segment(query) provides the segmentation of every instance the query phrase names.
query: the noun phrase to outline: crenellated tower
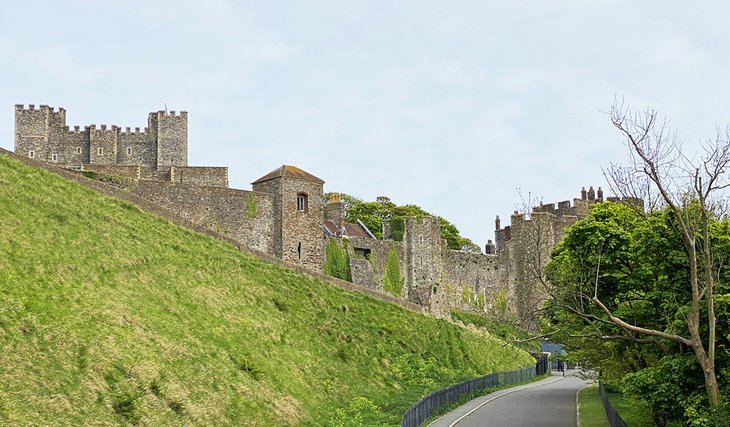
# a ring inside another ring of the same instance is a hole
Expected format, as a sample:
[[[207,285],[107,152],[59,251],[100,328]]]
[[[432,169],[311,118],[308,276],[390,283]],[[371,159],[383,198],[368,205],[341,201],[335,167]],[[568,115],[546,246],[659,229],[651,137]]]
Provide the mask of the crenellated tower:
[[[187,166],[188,153],[187,128],[188,130],[187,117],[187,112],[181,112],[177,115],[175,111],[159,111],[154,113],[150,113],[148,117],[149,129],[153,140],[156,141],[156,164],[157,168],[176,166]]]
[[[84,165],[108,165],[141,166],[153,169],[169,171],[172,166],[188,166],[187,112],[163,111],[148,113],[148,126],[142,132],[138,126],[133,132],[129,127],[123,129],[115,125],[89,125],[82,129],[75,125],[72,130],[66,125],[66,110],[60,107],[57,111],[45,104],[37,108],[32,104],[27,108],[18,103],[15,107],[15,152],[45,162],[54,163],[64,167],[79,169]]]

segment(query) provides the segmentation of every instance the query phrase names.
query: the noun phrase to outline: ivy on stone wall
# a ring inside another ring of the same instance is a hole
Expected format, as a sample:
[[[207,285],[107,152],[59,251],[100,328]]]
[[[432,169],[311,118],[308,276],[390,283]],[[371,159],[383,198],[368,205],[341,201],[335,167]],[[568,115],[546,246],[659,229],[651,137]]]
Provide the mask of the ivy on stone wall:
[[[404,282],[404,278],[401,274],[400,264],[398,255],[394,247],[391,247],[387,258],[383,279],[383,289],[388,293],[397,297],[402,296]]]
[[[472,288],[468,287],[464,287],[462,290],[461,295],[461,299],[462,303],[466,303],[469,304],[473,302],[474,298],[474,293]]]
[[[485,297],[484,293],[479,293],[476,299],[476,304],[478,308],[483,309],[485,308]]]
[[[329,239],[325,249],[325,258],[324,273],[330,276],[339,278],[343,280],[351,281],[351,274],[349,258],[346,246],[348,245],[347,240],[342,239],[342,247],[337,239]]]
[[[250,219],[252,219],[256,217],[257,211],[257,207],[255,199],[253,195],[254,194],[248,194],[246,195],[245,206],[246,212],[246,216]]]

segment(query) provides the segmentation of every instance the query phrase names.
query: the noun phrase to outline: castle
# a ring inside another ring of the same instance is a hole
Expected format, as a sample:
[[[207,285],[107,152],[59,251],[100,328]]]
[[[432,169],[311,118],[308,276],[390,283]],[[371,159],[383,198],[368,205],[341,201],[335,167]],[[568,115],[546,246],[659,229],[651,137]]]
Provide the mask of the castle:
[[[498,216],[495,223],[495,243],[487,242],[485,254],[450,250],[440,236],[440,224],[436,218],[407,218],[399,224],[385,223],[383,240],[376,239],[363,223],[345,223],[344,204],[336,193],[325,201],[323,180],[294,166],[284,165],[252,182],[252,190],[229,189],[227,167],[188,166],[187,112],[161,111],[149,113],[147,127],[142,130],[103,125],[68,128],[66,124],[66,111],[62,108],[15,105],[15,154],[66,168],[113,178],[112,182],[128,191],[172,210],[193,223],[226,235],[244,246],[316,272],[324,270],[326,242],[330,239],[348,244],[340,246],[348,251],[352,282],[383,293],[387,261],[392,251],[396,254],[403,281],[398,297],[424,307],[434,314],[447,316],[453,308],[515,315],[524,322],[529,322],[530,310],[545,297],[536,286],[550,250],[562,237],[565,229],[587,214],[592,203],[603,201],[603,191],[583,190],[580,199],[535,207],[529,218],[516,211],[511,217],[511,225],[502,227]]]

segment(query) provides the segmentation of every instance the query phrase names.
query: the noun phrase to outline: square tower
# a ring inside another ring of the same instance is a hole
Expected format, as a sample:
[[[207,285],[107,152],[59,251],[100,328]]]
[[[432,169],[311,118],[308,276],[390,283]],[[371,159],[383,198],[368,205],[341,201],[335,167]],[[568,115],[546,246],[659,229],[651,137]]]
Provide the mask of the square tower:
[[[274,218],[273,227],[273,237],[274,255],[285,261],[295,263],[314,271],[322,271],[324,267],[324,249],[323,210],[324,202],[323,187],[324,181],[294,166],[285,165],[251,183],[254,191],[268,193],[272,197]]]
[[[157,111],[149,114],[148,119],[149,130],[152,140],[156,142],[156,165],[157,169],[173,166],[188,166],[188,148],[187,131],[188,127],[187,112],[183,111],[178,114],[174,111]]]

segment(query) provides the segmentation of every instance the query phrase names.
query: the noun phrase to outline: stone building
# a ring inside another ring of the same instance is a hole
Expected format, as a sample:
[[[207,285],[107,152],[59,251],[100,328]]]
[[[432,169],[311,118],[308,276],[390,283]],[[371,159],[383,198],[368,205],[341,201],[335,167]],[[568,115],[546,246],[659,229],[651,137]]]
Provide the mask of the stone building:
[[[57,111],[46,105],[42,105],[37,109],[31,103],[26,110],[23,105],[15,105],[15,152],[39,160],[57,164],[64,167],[79,169],[83,165],[95,164],[104,165],[137,165],[155,169],[168,168],[172,166],[187,166],[188,143],[187,138],[187,112],[163,111],[148,113],[148,126],[144,130],[102,125],[98,128],[94,125],[85,126],[82,130],[79,125],[70,130],[66,123],[66,110],[60,107]]]
[[[384,222],[383,240],[378,240],[364,224],[345,222],[344,204],[335,192],[327,203],[324,199],[323,180],[294,166],[284,165],[254,181],[252,191],[228,188],[228,168],[188,166],[187,112],[161,111],[148,113],[148,125],[144,130],[102,125],[69,128],[66,124],[66,111],[42,105],[38,108],[15,105],[15,152],[34,159],[104,176],[128,191],[171,209],[192,222],[228,236],[245,246],[317,272],[324,271],[326,239],[347,239],[352,282],[385,293],[383,283],[388,258],[396,256],[403,284],[397,297],[428,308],[434,314],[448,316],[452,309],[492,312],[507,298],[510,311],[527,323],[530,312],[544,297],[535,286],[550,251],[562,238],[565,229],[587,214],[592,204],[603,200],[603,190],[583,189],[580,199],[538,206],[528,216],[515,212],[509,225],[502,227],[498,217],[495,222],[495,241],[486,245],[486,254],[450,250],[441,238],[439,221],[435,217],[407,218],[399,223]]]
[[[254,192],[266,193],[271,196],[274,215],[272,219],[273,249],[273,255],[287,261],[296,263],[316,271],[322,271],[324,264],[324,240],[323,233],[324,203],[323,180],[294,166],[285,165],[252,182]]]

